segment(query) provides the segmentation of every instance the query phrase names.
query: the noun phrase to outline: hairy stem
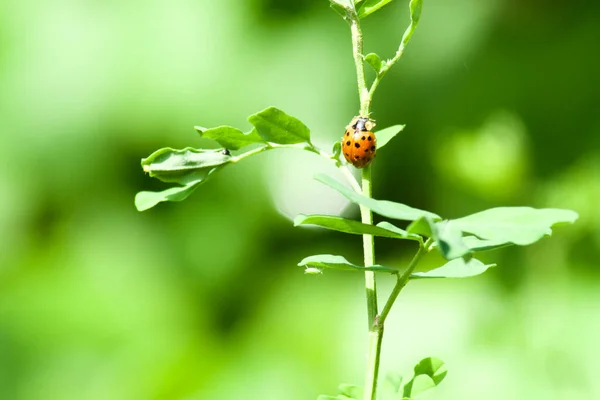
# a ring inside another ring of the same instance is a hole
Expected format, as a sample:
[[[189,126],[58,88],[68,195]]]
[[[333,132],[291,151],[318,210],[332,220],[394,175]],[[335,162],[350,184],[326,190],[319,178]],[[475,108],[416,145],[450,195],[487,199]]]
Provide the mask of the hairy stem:
[[[354,61],[357,75],[357,83],[360,102],[360,116],[367,118],[369,115],[369,106],[370,102],[368,101],[369,93],[366,86],[366,82],[364,70],[363,43],[363,39],[359,19],[355,11],[352,11],[352,18],[350,23],[351,29]]]

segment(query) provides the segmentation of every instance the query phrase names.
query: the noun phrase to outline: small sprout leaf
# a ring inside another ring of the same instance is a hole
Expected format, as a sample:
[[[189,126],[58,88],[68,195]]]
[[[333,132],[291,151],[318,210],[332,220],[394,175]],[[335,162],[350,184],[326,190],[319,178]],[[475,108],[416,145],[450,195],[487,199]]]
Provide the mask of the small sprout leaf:
[[[257,143],[265,143],[265,142],[255,129],[246,134],[236,128],[228,126],[223,126],[207,129],[202,127],[196,126],[195,129],[202,137],[208,138],[216,141],[223,147],[230,150],[238,150],[246,146]]]
[[[382,66],[382,62],[379,56],[375,53],[370,53],[365,56],[365,60],[373,69],[377,74],[379,74],[381,70]]]
[[[406,205],[389,201],[372,199],[364,196],[352,190],[329,176],[322,174],[316,174],[315,179],[329,186],[333,189],[337,191],[349,200],[357,204],[363,205],[379,215],[394,219],[410,221],[414,221],[425,216],[432,218],[434,220],[442,219],[436,214],[426,211],[410,207]]]
[[[365,18],[372,14],[391,2],[393,0],[365,0],[362,4],[357,11],[359,19]]]
[[[389,223],[381,223],[376,226],[365,224],[361,222],[340,217],[323,215],[309,215],[299,214],[294,220],[294,226],[307,225],[313,225],[336,231],[353,234],[368,234],[376,236],[398,239],[404,239],[420,241],[420,236],[412,234],[411,235]]]
[[[528,207],[500,207],[487,210],[461,218],[452,220],[453,225],[462,231],[476,236],[481,239],[492,241],[496,247],[506,244],[527,245],[534,243],[544,237],[552,234],[552,227],[556,225],[572,223],[579,217],[575,211],[560,209],[536,209]]]
[[[421,14],[422,6],[422,0],[411,0],[409,5],[411,22],[409,26],[406,30],[403,36],[402,41],[402,45],[406,46],[410,40],[419,22]]]
[[[310,130],[299,120],[274,107],[270,107],[262,111],[249,117],[248,120],[256,129],[258,133],[265,141],[280,144],[293,144],[306,142],[310,142]]]
[[[225,154],[221,151],[209,150],[199,150],[188,148],[181,150],[177,150],[169,148],[163,148],[155,152],[148,157],[142,160],[142,166],[144,171],[148,173],[151,177],[155,177],[164,182],[175,182],[183,185],[205,179],[219,167],[221,167],[232,161],[232,156]]]
[[[337,160],[338,160],[341,154],[341,149],[342,149],[340,141],[335,141],[332,148],[332,159]]]
[[[412,23],[416,26],[419,22],[421,14],[422,8],[422,0],[411,0],[409,5],[411,22]]]
[[[463,258],[458,258],[448,262],[441,267],[425,272],[416,272],[410,275],[410,279],[442,278],[464,278],[476,276],[484,273],[490,268],[495,266],[495,264],[484,264],[479,260],[472,258],[466,262]]]
[[[375,133],[377,137],[377,146],[379,150],[384,146],[399,133],[405,128],[405,125],[395,125],[390,127],[380,130]]]
[[[379,265],[375,265],[370,267],[366,267],[353,264],[347,261],[343,256],[323,254],[321,255],[314,255],[305,258],[297,265],[307,267],[326,268],[342,270],[383,272],[388,273],[395,274],[399,272],[398,270]]]
[[[414,368],[414,377],[404,386],[403,395],[406,398],[412,398],[440,384],[447,374],[447,370],[443,362],[436,358],[430,357],[420,361]]]

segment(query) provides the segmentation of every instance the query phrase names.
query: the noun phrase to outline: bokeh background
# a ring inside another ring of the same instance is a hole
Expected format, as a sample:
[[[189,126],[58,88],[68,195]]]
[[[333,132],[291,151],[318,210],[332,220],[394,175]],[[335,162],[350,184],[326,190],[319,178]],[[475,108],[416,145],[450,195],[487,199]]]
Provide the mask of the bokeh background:
[[[361,237],[293,227],[289,218],[300,212],[359,214],[329,189],[311,180],[316,171],[334,174],[330,165],[314,155],[293,150],[265,153],[222,171],[183,203],[164,204],[140,214],[132,200],[139,190],[160,190],[166,186],[144,175],[138,162],[159,147],[215,147],[194,133],[193,126],[233,125],[248,130],[247,116],[273,104],[311,126],[315,143],[329,149],[358,108],[348,26],[321,0],[157,0],[153,1],[3,0],[0,7],[0,400],[260,399],[314,400],[321,393],[335,394],[338,382],[362,383],[366,345],[366,312],[362,275],[327,270],[322,276],[308,276],[295,264],[308,254],[339,253],[358,263],[361,258]],[[426,0],[420,26],[402,60],[385,79],[373,102],[373,116],[381,127],[404,122],[408,128],[381,152],[374,165],[374,196],[426,208],[450,218],[501,205],[571,208],[580,213],[580,221],[531,247],[505,249],[483,257],[500,265],[483,276],[467,280],[414,282],[405,290],[392,312],[386,329],[382,370],[408,373],[422,357],[437,356],[446,361],[450,372],[443,384],[423,399],[600,399],[597,361],[600,356],[600,55],[600,3],[591,1],[481,0]],[[407,1],[398,0],[364,21],[365,50],[391,57],[408,22]],[[378,262],[402,266],[415,251],[414,245],[378,239]],[[391,288],[389,276],[378,279],[382,296]],[[441,260],[429,257],[422,268],[438,266]]]

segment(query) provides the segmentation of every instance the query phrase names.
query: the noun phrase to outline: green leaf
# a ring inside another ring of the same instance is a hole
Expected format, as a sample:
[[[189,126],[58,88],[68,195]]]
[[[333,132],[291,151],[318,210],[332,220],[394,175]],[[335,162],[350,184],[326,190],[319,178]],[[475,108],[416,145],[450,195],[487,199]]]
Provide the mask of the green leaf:
[[[221,167],[231,162],[232,157],[220,151],[208,150],[199,150],[188,148],[181,150],[177,150],[169,148],[163,148],[155,152],[148,157],[142,160],[143,170],[151,176],[159,179],[164,182],[175,182],[186,186],[188,183],[206,179],[217,167]]]
[[[383,272],[396,274],[400,271],[379,265],[375,265],[370,267],[359,266],[351,263],[341,256],[335,255],[321,254],[323,255],[315,255],[304,258],[298,265],[301,266],[305,266],[321,268],[328,268],[342,270],[347,270],[354,271],[352,270],[366,271]]]
[[[274,107],[270,107],[262,111],[249,117],[248,120],[256,129],[258,133],[265,141],[280,144],[293,144],[305,142],[310,142],[310,130],[299,120]]]
[[[160,192],[141,191],[136,194],[135,199],[135,205],[138,211],[144,211],[153,207],[161,202],[168,201],[182,201],[192,194],[203,181],[202,179],[197,181],[191,182],[184,186],[170,188]]]
[[[462,238],[464,244],[468,247],[471,252],[479,252],[483,251],[492,250],[513,245],[513,243],[507,242],[503,240],[490,240],[480,239],[474,236],[467,236]]]
[[[430,226],[432,232],[432,236],[435,241],[436,247],[447,260],[451,260],[457,258],[462,257],[470,253],[471,249],[464,243],[461,230],[451,221],[446,220],[434,223]]]
[[[365,0],[362,4],[357,11],[359,19],[365,18],[391,2],[393,0]]]
[[[376,132],[377,141],[377,145],[378,151],[384,146],[399,133],[405,128],[405,125],[395,125],[390,127],[380,130]]]
[[[412,233],[408,233],[408,232],[404,230],[399,228],[392,224],[386,221],[385,221],[378,223],[376,226],[387,230],[395,233],[399,235],[404,239],[413,240],[421,242],[423,241],[420,235]]]
[[[375,53],[368,53],[364,58],[366,62],[370,65],[378,75],[381,70],[382,66],[382,62],[379,56]]]
[[[330,7],[339,15],[345,20],[349,19],[348,18],[348,13],[344,7],[332,1],[330,1]]]
[[[352,400],[352,399],[344,395],[333,396],[323,395],[318,395],[320,396],[316,399],[319,400]]]
[[[425,216],[427,216],[435,220],[440,220],[441,218],[435,214],[430,212],[413,208],[403,204],[384,200],[378,200],[366,197],[350,189],[329,176],[322,174],[316,174],[315,179],[329,186],[354,203],[362,205],[370,209],[377,214],[390,218],[409,221],[413,221]]]
[[[347,396],[348,398],[358,400],[363,398],[363,389],[358,386],[349,384],[340,384],[338,388],[340,395]]]
[[[340,158],[339,157],[341,153],[342,146],[340,141],[335,141],[332,148],[332,159],[336,160]]]
[[[323,215],[309,215],[299,214],[294,220],[294,226],[307,225],[313,225],[341,232],[361,235],[365,234],[396,239],[421,240],[420,236],[416,235],[410,235],[406,232],[388,223],[381,223],[375,226],[352,220],[339,217]]]
[[[451,221],[457,228],[485,240],[495,241],[496,245],[504,244],[529,245],[552,233],[552,227],[559,224],[573,223],[578,218],[578,214],[572,210],[554,209],[536,209],[528,207],[500,207],[487,210]]]
[[[416,272],[411,274],[410,279],[441,278],[464,278],[476,276],[484,273],[490,268],[495,266],[495,264],[484,264],[479,260],[471,258],[468,262],[461,258],[457,258],[448,262],[441,267],[425,272]]]
[[[195,128],[202,137],[208,138],[216,141],[223,147],[230,150],[238,150],[246,146],[257,143],[266,143],[264,141],[255,129],[246,134],[236,128],[228,126],[224,126],[208,129],[197,126]]]
[[[427,237],[432,237],[432,231],[431,227],[434,225],[434,221],[431,218],[424,216],[412,222],[406,229],[408,233],[416,234],[421,235]]]
[[[406,46],[410,40],[419,22],[422,8],[422,0],[411,0],[409,5],[411,22],[409,26],[406,30],[402,38],[402,45]]]
[[[447,374],[447,370],[443,362],[436,358],[430,357],[422,360],[415,366],[413,379],[405,385],[403,392],[404,397],[412,398],[440,384]]]
[[[411,0],[409,5],[411,22],[412,23],[416,26],[419,23],[422,9],[422,0]]]

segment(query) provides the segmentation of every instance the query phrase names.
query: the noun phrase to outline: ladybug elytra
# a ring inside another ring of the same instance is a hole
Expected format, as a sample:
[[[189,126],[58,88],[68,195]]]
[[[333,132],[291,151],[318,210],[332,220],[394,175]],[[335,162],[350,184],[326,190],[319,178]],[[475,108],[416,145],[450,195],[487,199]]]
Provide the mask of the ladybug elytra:
[[[371,163],[376,154],[376,139],[375,134],[371,131],[376,124],[368,118],[359,117],[355,117],[347,127],[342,140],[342,151],[347,161],[357,168],[362,168]]]

